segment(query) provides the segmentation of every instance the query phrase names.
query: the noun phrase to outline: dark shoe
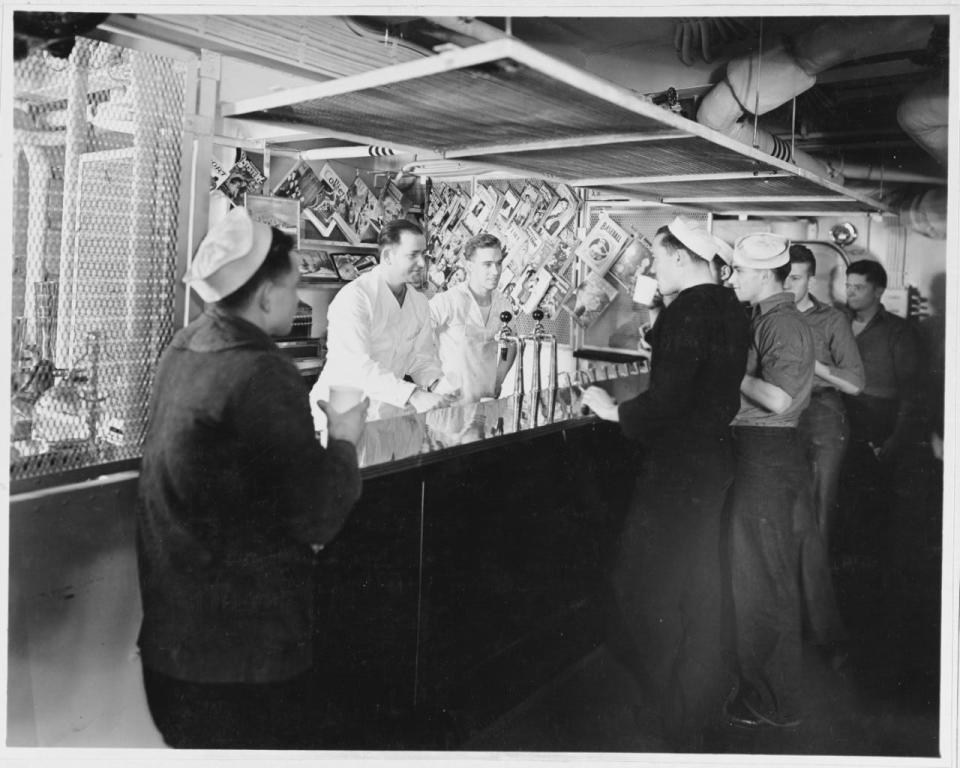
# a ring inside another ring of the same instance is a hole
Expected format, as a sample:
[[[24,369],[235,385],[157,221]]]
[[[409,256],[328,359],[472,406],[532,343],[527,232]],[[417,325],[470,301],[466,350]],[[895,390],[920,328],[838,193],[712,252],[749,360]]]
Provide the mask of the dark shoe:
[[[753,730],[764,727],[765,723],[748,708],[741,696],[736,695],[724,702],[723,713],[727,723],[735,727]]]
[[[783,717],[777,714],[771,713],[763,713],[757,708],[751,705],[749,701],[744,699],[742,703],[749,713],[763,724],[775,727],[784,728],[792,728],[800,725],[802,720],[798,717]]]

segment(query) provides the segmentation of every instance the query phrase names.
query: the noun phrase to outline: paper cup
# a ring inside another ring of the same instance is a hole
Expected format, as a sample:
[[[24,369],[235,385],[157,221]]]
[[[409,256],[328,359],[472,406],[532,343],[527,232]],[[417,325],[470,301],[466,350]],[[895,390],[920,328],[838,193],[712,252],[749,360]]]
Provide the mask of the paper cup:
[[[338,413],[343,413],[361,402],[363,394],[363,390],[357,387],[337,385],[330,385],[329,392],[328,402],[331,409]]]
[[[657,280],[646,275],[637,275],[632,298],[636,303],[648,306],[652,305],[658,288],[658,284]]]

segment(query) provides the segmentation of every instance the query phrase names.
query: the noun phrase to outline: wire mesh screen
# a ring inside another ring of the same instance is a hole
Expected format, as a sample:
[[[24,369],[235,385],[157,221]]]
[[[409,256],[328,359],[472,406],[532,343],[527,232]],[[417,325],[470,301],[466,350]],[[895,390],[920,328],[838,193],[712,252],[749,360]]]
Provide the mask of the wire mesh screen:
[[[138,457],[146,423],[146,407],[158,356],[174,332],[174,292],[186,65],[166,58],[80,38],[67,60],[38,51],[16,64],[14,231],[11,476],[14,480]]]

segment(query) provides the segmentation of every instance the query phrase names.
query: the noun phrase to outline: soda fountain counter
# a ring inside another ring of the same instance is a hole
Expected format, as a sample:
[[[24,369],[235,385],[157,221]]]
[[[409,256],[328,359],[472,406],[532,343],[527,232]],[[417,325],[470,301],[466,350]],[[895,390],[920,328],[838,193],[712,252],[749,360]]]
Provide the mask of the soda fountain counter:
[[[548,412],[549,390],[540,391],[534,416],[529,392],[519,413],[515,397],[370,422],[358,448],[364,479],[363,494],[339,536],[316,554],[318,684],[330,705],[330,721],[317,726],[330,733],[330,748],[410,749],[456,747],[600,643],[601,629],[596,597],[636,458],[616,426],[581,414],[569,387],[555,391],[553,419]],[[134,544],[137,473],[132,471],[70,486],[12,496],[10,514],[10,609],[8,687],[8,744],[12,746],[159,746],[146,706],[135,642],[141,617]],[[600,383],[622,398],[641,390],[646,375],[620,376],[606,369]]]
[[[343,748],[452,748],[517,704],[567,666],[589,653],[602,640],[597,598],[612,539],[624,509],[634,450],[615,426],[580,414],[577,389],[562,388],[557,393],[553,418],[548,417],[545,391],[533,416],[528,396],[518,414],[516,397],[370,422],[358,447],[364,476],[364,494],[339,536],[317,555],[318,609],[317,656],[324,688],[335,692],[334,711]],[[622,399],[638,392],[647,380],[643,375],[598,382]]]

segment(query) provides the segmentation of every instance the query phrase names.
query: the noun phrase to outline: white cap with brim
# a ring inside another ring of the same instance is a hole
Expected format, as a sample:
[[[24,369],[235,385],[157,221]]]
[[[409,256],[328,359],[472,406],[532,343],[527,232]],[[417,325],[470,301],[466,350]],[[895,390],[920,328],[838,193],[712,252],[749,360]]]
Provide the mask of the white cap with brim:
[[[708,261],[712,259],[716,251],[716,245],[714,237],[710,234],[702,223],[682,216],[677,216],[668,226],[669,232],[691,252]]]
[[[199,246],[183,281],[206,302],[217,302],[239,289],[252,277],[263,263],[269,250],[272,240],[271,228],[267,225],[253,220],[245,208],[236,207],[210,229]]]
[[[789,263],[789,240],[783,236],[772,233],[752,233],[741,237],[736,241],[733,251],[733,264],[737,267],[755,269],[774,269]]]
[[[733,262],[733,248],[728,243],[717,236],[713,235],[713,239],[715,243],[715,255],[719,257],[723,262],[729,266],[731,266]]]

